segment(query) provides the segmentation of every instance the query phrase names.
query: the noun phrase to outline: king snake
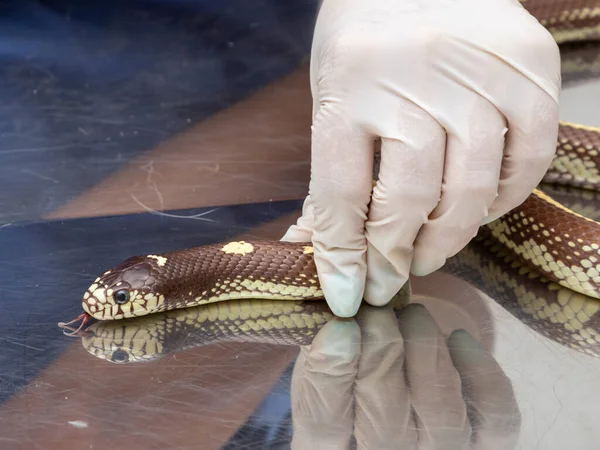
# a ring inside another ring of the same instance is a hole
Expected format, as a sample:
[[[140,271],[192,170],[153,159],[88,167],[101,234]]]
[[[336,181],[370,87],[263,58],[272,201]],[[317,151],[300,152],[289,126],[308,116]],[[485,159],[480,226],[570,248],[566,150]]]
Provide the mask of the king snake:
[[[317,272],[311,243],[293,243],[270,240],[225,242],[166,253],[132,257],[99,276],[85,292],[82,302],[84,312],[75,320],[59,326],[66,327],[77,320],[82,320],[80,330],[91,317],[101,321],[129,318],[230,300],[254,299],[303,301],[324,299]],[[494,242],[508,255],[528,270],[533,271],[560,287],[589,299],[600,299],[600,223],[575,212],[539,189],[535,189],[525,202],[494,222],[482,227],[478,235]],[[560,122],[555,157],[542,182],[591,191],[600,191],[600,129],[573,123]],[[600,38],[600,4],[584,0],[522,0],[522,4],[550,31],[559,44],[595,41]]]
[[[283,301],[264,299],[243,299],[172,310],[125,320],[100,321],[77,333],[81,338],[82,345],[94,357],[117,364],[150,362],[190,349],[229,342],[270,344],[276,346],[309,346],[324,326],[335,318],[324,302],[300,301]],[[512,256],[504,246],[484,236],[478,236],[463,251],[448,260],[441,270],[474,286],[538,334],[561,346],[595,357],[600,357],[600,302],[553,283]],[[467,314],[477,325],[470,331],[476,334],[486,334],[489,338],[478,337],[490,347],[494,328],[487,318],[490,305],[480,299],[477,304],[469,303]],[[414,303],[409,283],[384,307],[398,318],[410,303]],[[458,297],[443,295],[444,302],[455,310],[464,308],[464,292]],[[581,198],[569,199],[576,208]],[[421,292],[415,303],[422,303],[422,295],[427,293]]]

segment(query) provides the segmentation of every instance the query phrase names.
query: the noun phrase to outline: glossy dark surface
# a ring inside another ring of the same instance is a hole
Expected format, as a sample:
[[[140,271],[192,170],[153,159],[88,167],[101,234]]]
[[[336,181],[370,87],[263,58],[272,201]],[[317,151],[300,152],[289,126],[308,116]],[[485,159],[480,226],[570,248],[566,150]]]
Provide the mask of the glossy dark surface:
[[[242,237],[279,238],[299,214],[309,177],[311,103],[306,60],[312,29],[315,1],[210,2],[205,1],[86,2],[60,1],[11,1],[0,6],[4,44],[1,48],[0,204],[0,449],[219,449],[352,448],[354,438],[366,449],[444,448],[506,449],[593,450],[600,441],[597,413],[600,402],[600,358],[547,338],[520,312],[519,306],[483,293],[487,278],[471,267],[414,279],[408,308],[363,308],[355,320],[330,319],[312,326],[300,340],[249,331],[225,338],[210,327],[229,318],[191,319],[186,328],[160,332],[165,339],[161,356],[144,363],[131,360],[134,348],[105,337],[109,360],[89,352],[85,339],[65,336],[56,324],[78,316],[82,294],[98,275],[132,255],[155,253]],[[582,81],[566,73],[561,116],[566,120],[600,126],[599,85],[591,62]],[[600,52],[588,46],[574,50],[592,62]],[[598,201],[588,199],[590,215]]]

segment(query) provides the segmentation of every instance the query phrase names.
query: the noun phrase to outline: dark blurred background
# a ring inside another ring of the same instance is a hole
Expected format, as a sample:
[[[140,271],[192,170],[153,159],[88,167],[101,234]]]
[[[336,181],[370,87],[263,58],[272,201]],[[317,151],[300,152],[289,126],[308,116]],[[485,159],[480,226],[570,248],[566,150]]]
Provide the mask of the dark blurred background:
[[[85,0],[15,0],[0,2],[0,162],[0,223],[34,220],[55,209],[109,175],[128,160],[214,112],[226,107],[294,69],[309,53],[317,0]]]

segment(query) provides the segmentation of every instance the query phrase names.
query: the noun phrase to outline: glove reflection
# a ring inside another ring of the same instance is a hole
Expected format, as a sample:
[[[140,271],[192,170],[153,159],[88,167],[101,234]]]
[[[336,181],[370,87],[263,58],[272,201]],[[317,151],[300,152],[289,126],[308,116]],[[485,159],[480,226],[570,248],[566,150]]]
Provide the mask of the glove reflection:
[[[496,362],[469,333],[456,329],[446,340],[430,313],[421,304],[410,304],[396,315],[391,307],[377,308],[365,305],[354,319],[335,318],[320,330],[311,346],[303,347],[295,365],[291,389],[294,431],[292,449],[348,448],[373,449],[477,449],[494,450],[515,448],[520,428],[520,414],[510,381]]]

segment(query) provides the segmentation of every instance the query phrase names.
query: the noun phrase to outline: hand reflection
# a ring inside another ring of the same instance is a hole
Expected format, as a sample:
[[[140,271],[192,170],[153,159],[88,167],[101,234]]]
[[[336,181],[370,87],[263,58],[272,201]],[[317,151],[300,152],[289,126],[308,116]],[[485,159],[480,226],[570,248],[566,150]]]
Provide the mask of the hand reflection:
[[[355,438],[357,448],[374,449],[515,449],[520,427],[520,415],[510,381],[493,358],[465,330],[455,330],[446,340],[430,313],[421,304],[411,304],[395,314],[392,308],[363,307],[354,319],[333,319],[319,331],[311,346],[303,346],[297,360],[292,381],[292,407],[295,432],[292,449],[351,448]]]

